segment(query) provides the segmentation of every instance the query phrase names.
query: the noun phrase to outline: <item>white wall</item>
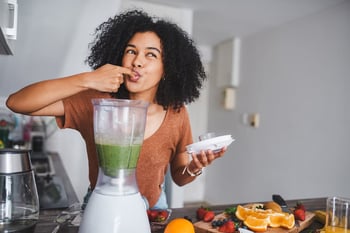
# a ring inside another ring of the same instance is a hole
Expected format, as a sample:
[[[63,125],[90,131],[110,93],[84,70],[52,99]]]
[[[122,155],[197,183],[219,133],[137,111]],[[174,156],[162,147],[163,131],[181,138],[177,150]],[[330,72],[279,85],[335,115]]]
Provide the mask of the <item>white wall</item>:
[[[184,30],[190,34],[192,34],[192,28],[193,14],[192,10],[188,9],[177,8],[163,5],[150,3],[141,1],[126,0],[122,0],[121,4],[121,8],[122,10],[137,9],[141,9],[145,10],[148,14],[163,18],[168,19],[177,24],[181,26],[183,30]]]
[[[350,118],[349,92],[350,82],[349,76],[350,72],[350,2],[348,1],[337,6],[271,30],[262,32],[242,39],[241,76],[240,85],[237,91],[237,108],[233,111],[226,111],[218,105],[222,98],[222,90],[216,87],[215,78],[213,78],[210,87],[209,121],[208,128],[231,132],[236,139],[225,156],[207,169],[205,200],[211,203],[234,203],[271,200],[271,194],[278,193],[288,199],[293,199],[337,195],[350,197],[350,188],[348,180],[350,176],[350,149],[349,145],[350,129],[348,122]],[[242,124],[242,114],[256,112],[261,114],[261,126],[256,129]]]

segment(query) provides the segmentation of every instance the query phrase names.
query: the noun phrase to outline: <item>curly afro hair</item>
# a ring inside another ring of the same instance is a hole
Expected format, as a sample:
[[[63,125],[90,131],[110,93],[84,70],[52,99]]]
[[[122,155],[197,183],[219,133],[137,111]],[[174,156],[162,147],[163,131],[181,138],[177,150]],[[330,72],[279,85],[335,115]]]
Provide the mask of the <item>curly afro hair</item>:
[[[163,51],[164,76],[161,80],[156,95],[156,102],[161,105],[166,109],[170,106],[177,110],[184,105],[192,102],[199,97],[202,84],[206,77],[199,53],[192,40],[185,31],[175,24],[166,20],[150,16],[146,13],[140,10],[130,10],[117,15],[98,26],[95,31],[95,39],[90,45],[91,53],[86,60],[90,67],[96,69],[108,63],[116,65],[121,65],[124,51],[127,44],[136,32],[146,32],[150,31],[156,33],[160,39]],[[129,93],[125,86],[122,84],[117,93],[110,94],[115,98],[129,98]]]

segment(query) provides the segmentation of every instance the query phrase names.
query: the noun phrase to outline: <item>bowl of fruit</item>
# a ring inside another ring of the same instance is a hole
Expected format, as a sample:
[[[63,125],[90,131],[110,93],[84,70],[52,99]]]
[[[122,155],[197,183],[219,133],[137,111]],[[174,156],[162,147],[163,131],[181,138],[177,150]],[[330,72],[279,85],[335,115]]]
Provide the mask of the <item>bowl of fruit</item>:
[[[152,226],[165,226],[167,223],[171,214],[171,209],[148,209],[147,212],[148,218],[151,225]]]

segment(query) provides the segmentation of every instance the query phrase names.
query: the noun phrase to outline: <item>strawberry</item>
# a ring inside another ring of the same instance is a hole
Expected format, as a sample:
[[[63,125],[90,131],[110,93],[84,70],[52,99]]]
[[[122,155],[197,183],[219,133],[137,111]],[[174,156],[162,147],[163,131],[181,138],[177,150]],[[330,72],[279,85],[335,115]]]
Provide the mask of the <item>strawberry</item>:
[[[223,224],[223,225],[219,227],[218,231],[228,233],[234,233],[235,231],[235,226],[233,221],[232,220],[228,220],[228,221]]]
[[[159,210],[157,214],[156,220],[157,222],[161,222],[165,221],[168,217],[168,212],[165,210]]]
[[[306,211],[306,209],[303,203],[301,202],[297,202],[295,208],[296,209],[303,209],[301,210]]]
[[[153,221],[153,223],[156,219],[158,215],[158,212],[155,210],[149,210],[148,208],[147,212],[147,216],[148,214],[149,221]]]
[[[302,209],[295,209],[294,212],[294,216],[296,220],[299,220],[304,221],[305,219],[305,211]]]
[[[154,222],[162,222],[166,220],[168,218],[169,214],[167,210],[152,210],[148,209],[147,212],[147,216],[148,214],[149,221]]]
[[[207,210],[203,218],[204,223],[205,222],[210,222],[214,219],[215,215],[216,214],[212,211],[208,210],[208,212]]]
[[[208,210],[207,208],[201,207],[197,209],[196,214],[198,220],[203,220],[205,214]]]

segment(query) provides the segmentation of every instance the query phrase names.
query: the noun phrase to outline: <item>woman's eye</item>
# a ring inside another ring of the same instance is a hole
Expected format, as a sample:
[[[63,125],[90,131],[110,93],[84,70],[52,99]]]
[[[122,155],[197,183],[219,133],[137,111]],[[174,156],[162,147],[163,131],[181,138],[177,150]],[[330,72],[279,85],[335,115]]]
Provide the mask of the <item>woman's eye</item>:
[[[147,57],[153,57],[157,58],[156,54],[152,53],[147,53]]]
[[[125,54],[136,54],[136,52],[134,50],[130,49],[129,49],[125,51]]]

